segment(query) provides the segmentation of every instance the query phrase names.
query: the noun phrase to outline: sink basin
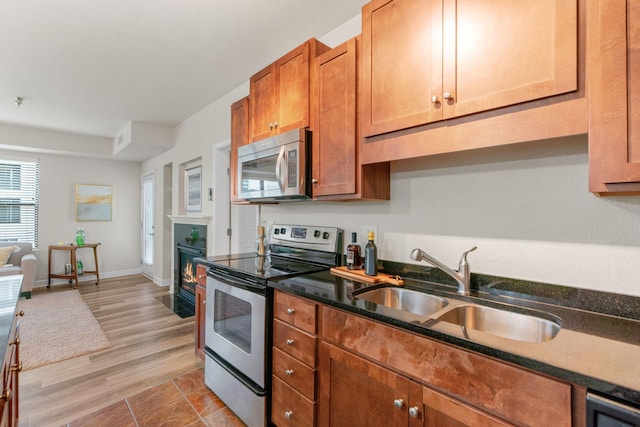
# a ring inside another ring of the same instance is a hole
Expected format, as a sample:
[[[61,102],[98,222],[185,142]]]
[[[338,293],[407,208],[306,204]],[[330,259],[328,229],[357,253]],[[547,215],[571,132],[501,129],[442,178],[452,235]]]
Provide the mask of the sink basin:
[[[439,320],[461,326],[466,335],[466,330],[475,330],[494,335],[519,341],[530,342],[544,342],[553,339],[561,328],[560,323],[535,316],[482,306],[474,305],[462,305],[453,308],[437,318]]]
[[[391,308],[412,313],[421,316],[427,316],[436,312],[448,305],[448,301],[442,298],[421,292],[403,288],[391,287],[386,287],[364,292],[358,295],[357,298]]]

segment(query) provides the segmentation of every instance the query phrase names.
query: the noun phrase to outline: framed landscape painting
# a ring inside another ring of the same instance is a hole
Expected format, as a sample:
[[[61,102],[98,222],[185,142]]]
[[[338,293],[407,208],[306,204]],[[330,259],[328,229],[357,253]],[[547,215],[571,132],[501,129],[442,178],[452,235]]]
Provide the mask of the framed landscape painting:
[[[77,221],[112,221],[112,185],[76,184],[76,205]]]

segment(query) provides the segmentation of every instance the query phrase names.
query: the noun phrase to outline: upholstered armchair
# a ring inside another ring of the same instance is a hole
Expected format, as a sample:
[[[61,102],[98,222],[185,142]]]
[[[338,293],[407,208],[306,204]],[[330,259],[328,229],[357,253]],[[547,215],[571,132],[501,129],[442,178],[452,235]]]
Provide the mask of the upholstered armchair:
[[[21,289],[21,295],[29,299],[32,291],[35,278],[37,259],[35,255],[32,251],[32,244],[27,242],[6,242],[0,244],[0,276],[5,275],[10,275],[23,274],[23,281]]]

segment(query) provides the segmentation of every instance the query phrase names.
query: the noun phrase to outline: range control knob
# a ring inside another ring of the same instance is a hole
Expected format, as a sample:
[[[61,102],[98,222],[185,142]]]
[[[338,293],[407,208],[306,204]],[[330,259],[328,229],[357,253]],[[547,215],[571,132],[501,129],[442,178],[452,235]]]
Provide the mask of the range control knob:
[[[283,227],[281,227],[280,230],[280,234],[284,234],[282,235],[286,234],[286,229]]]
[[[325,231],[322,236],[325,240],[329,239],[330,235],[330,233]]]
[[[313,234],[315,238],[316,238],[320,237],[320,233],[321,234],[319,230],[315,230]]]

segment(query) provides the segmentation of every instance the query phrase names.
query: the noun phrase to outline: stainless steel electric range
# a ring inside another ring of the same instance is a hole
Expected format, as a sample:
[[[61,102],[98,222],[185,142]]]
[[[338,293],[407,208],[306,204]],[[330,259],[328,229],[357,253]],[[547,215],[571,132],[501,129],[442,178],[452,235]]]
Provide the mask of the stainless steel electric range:
[[[250,427],[268,425],[270,416],[271,361],[273,290],[268,286],[268,282],[319,272],[341,264],[343,230],[331,227],[277,224],[273,226],[267,244],[267,255],[261,256],[251,253],[222,256],[196,260],[208,266],[206,309],[205,342],[205,384],[219,397]]]

